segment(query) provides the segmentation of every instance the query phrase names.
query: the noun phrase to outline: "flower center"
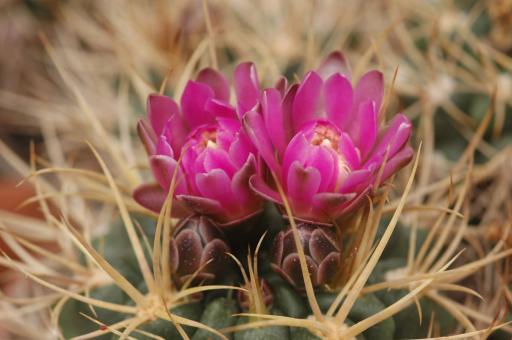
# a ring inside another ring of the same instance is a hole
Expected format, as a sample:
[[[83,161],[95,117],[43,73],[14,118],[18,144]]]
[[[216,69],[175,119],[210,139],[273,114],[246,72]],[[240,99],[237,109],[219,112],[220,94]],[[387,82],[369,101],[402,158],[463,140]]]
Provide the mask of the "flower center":
[[[315,127],[313,137],[311,141],[312,145],[320,145],[329,147],[337,151],[339,144],[339,133],[332,127],[325,124],[319,124]]]
[[[207,148],[214,148],[218,147],[217,143],[215,141],[211,140],[207,140],[206,145]]]
[[[323,146],[333,150],[336,154],[338,158],[338,164],[340,168],[348,172],[350,168],[342,152],[342,148],[340,148],[340,141],[341,135],[339,131],[334,127],[330,124],[326,122],[318,122],[314,128],[313,135],[311,140],[311,144],[317,146]]]
[[[217,147],[216,134],[216,130],[212,129],[210,129],[203,131],[201,134],[201,138],[202,144],[206,147]]]
[[[333,154],[336,156],[338,168],[338,178],[336,182],[336,191],[351,171],[351,169],[343,153],[343,149],[342,136],[339,130],[328,122],[316,122],[313,129],[311,131],[312,133],[310,141],[311,145],[321,147],[325,147],[333,151]]]

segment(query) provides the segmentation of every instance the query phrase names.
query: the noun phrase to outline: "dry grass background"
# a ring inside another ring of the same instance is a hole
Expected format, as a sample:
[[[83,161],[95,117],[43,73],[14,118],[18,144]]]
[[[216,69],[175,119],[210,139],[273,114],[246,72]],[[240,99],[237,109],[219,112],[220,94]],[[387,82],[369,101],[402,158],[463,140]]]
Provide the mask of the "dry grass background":
[[[147,94],[161,90],[178,98],[186,82],[199,68],[209,65],[229,72],[241,60],[254,60],[266,85],[282,73],[294,79],[315,65],[332,50],[344,50],[352,65],[356,76],[369,67],[377,67],[384,71],[387,85],[386,112],[404,111],[415,123],[414,144],[421,146],[414,181],[412,164],[375,201],[375,210],[365,217],[368,225],[377,225],[382,216],[395,216],[388,228],[390,233],[398,220],[411,227],[412,245],[419,229],[430,233],[418,254],[410,250],[407,267],[379,286],[366,285],[364,277],[378,258],[368,254],[379,241],[371,228],[362,230],[355,247],[368,250],[356,255],[339,314],[324,316],[316,313],[307,326],[319,334],[333,334],[341,338],[351,338],[364,328],[333,329],[331,320],[341,321],[358,293],[406,285],[412,292],[407,304],[424,295],[444,306],[460,322],[459,333],[470,332],[475,339],[488,336],[488,329],[502,323],[512,301],[509,276],[512,214],[511,146],[512,66],[510,32],[512,28],[512,7],[508,0],[474,1],[409,0],[337,1],[229,1],[8,1],[0,2],[0,153],[2,173],[32,182],[37,194],[35,201],[42,207],[42,220],[0,209],[0,236],[11,251],[0,258],[2,264],[0,311],[0,338],[58,338],[57,315],[67,299],[81,296],[94,306],[102,303],[87,298],[89,289],[114,282],[127,287],[87,245],[90,240],[107,232],[114,218],[122,215],[128,232],[135,235],[137,229],[127,216],[128,211],[146,213],[130,198],[130,193],[147,175],[144,154],[134,135],[135,122],[143,113]],[[160,317],[167,317],[150,298],[132,291],[138,307],[154,308]],[[164,299],[171,304],[193,293],[170,289]],[[275,317],[266,323],[295,324],[296,320]],[[85,265],[79,260],[79,250],[89,255]],[[161,277],[145,278],[159,288]],[[145,246],[131,238],[133,248],[139,250]],[[170,228],[161,217],[160,228],[164,232]],[[163,249],[152,250],[156,257]],[[135,307],[124,307],[131,314]]]

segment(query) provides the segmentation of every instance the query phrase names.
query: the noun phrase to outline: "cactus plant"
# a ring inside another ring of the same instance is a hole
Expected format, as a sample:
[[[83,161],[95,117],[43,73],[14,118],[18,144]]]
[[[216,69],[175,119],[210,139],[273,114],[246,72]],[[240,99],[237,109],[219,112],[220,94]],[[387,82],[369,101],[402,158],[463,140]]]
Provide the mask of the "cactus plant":
[[[42,118],[4,120],[33,129],[40,124],[45,143],[31,148],[27,165],[0,141],[0,156],[33,184],[36,195],[26,203],[39,203],[42,221],[0,212],[0,244],[10,250],[3,255],[0,337],[28,338],[173,339],[391,339],[447,336],[500,338],[512,333],[507,307],[501,303],[511,296],[507,271],[510,254],[509,167],[511,62],[505,47],[496,38],[507,24],[499,5],[476,1],[477,5],[413,0],[393,3],[315,2],[312,8],[301,3],[269,5],[262,10],[245,1],[222,6],[213,1],[201,4],[179,0],[172,4],[159,0],[148,4],[99,2],[59,4],[59,16],[52,17],[58,36],[40,37],[60,78],[38,75],[30,81],[38,98],[0,91],[0,106]]]

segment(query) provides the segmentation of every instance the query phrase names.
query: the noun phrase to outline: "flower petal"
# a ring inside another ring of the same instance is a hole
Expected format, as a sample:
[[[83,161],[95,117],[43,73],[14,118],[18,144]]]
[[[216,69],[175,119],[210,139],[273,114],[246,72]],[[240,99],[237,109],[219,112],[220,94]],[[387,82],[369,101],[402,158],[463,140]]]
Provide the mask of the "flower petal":
[[[156,135],[160,135],[166,125],[168,120],[174,115],[179,115],[179,109],[177,104],[170,98],[166,96],[156,94],[152,94],[148,96],[147,105],[147,109],[148,117],[150,121],[154,131]]]
[[[223,209],[229,211],[236,207],[236,202],[233,196],[233,193],[231,189],[231,180],[223,170],[219,169],[215,169],[205,173],[200,173],[196,174],[196,185],[202,196],[219,202]],[[236,215],[236,212],[232,213]]]
[[[297,130],[301,128],[306,122],[316,118],[316,113],[320,99],[320,95],[323,83],[321,78],[315,71],[310,71],[303,80],[297,91],[293,104],[293,113],[292,120],[294,129]]]
[[[364,160],[373,147],[377,136],[377,113],[374,101],[367,101],[362,103],[360,107],[357,115],[353,121],[351,128],[353,139],[360,150],[362,159]]]
[[[286,176],[292,163],[295,161],[299,161],[303,166],[305,163],[305,156],[309,153],[308,149],[312,147],[305,137],[304,133],[299,132],[288,144],[282,163],[282,174]]]
[[[150,164],[154,177],[167,193],[170,187],[172,178],[177,165],[176,161],[172,158],[167,156],[161,155],[155,155],[150,157]],[[176,183],[175,194],[181,194],[186,193],[186,183],[181,170],[178,170],[177,178]]]
[[[249,209],[256,204],[259,205],[259,199],[253,194],[249,185],[249,180],[251,176],[255,174],[256,170],[256,164],[255,160],[254,155],[251,154],[244,165],[234,174],[231,184],[232,191],[235,199],[238,202],[239,206]]]
[[[341,217],[341,216],[345,216],[349,214],[355,210],[359,207],[364,203],[367,196],[372,187],[368,186],[358,194],[352,199],[343,204],[337,209],[336,214],[334,219],[337,219]]]
[[[350,136],[346,133],[342,133],[340,137],[339,144],[339,150],[340,154],[344,157],[351,169],[358,169],[361,164],[361,159],[359,150],[355,147]]]
[[[249,62],[238,64],[234,72],[234,85],[237,98],[237,107],[239,115],[242,116],[248,111],[254,108],[258,101],[260,95],[259,82],[256,69],[253,63]]]
[[[388,159],[392,158],[405,144],[411,135],[412,125],[409,119],[405,115],[399,114],[392,119],[382,136],[378,139],[377,144],[372,154],[366,162],[365,167],[373,165],[382,161],[389,147]]]
[[[339,74],[333,74],[325,83],[324,91],[325,101],[325,109],[329,120],[341,130],[343,130],[347,124],[352,107],[353,93],[352,85],[348,79]]]
[[[139,138],[143,144],[147,154],[150,155],[154,154],[155,152],[157,137],[149,122],[145,119],[140,119],[137,126],[137,131]]]
[[[174,158],[174,153],[171,147],[164,136],[160,136],[157,143],[155,153],[157,155],[167,156],[173,158]]]
[[[335,51],[330,53],[320,66],[317,71],[320,76],[324,79],[328,78],[332,75],[336,73],[340,73],[350,79],[351,73],[349,64],[347,59],[344,54],[338,51]]]
[[[386,164],[384,167],[384,169],[380,183],[382,183],[386,180],[396,172],[408,164],[412,159],[414,154],[413,150],[410,146],[406,146],[392,157]]]
[[[205,68],[199,72],[196,81],[208,85],[214,92],[214,96],[215,98],[225,102],[229,102],[230,95],[229,84],[224,75],[217,71],[211,68]]]
[[[251,142],[245,134],[241,131],[232,141],[230,145],[228,150],[229,156],[234,165],[239,168],[244,165],[247,160],[250,154],[256,153]]]
[[[186,123],[181,115],[177,114],[171,116],[167,122],[163,133],[173,150],[173,154],[177,157],[180,155],[182,147],[188,133],[188,128]]]
[[[340,187],[339,192],[341,193],[345,193],[358,192],[363,189],[371,182],[372,178],[372,172],[367,169],[362,169],[351,172],[345,180]]]
[[[283,204],[282,199],[278,192],[269,187],[258,174],[250,176],[249,183],[251,189],[264,199],[271,201],[278,204]]]
[[[170,186],[172,175],[176,166],[176,161],[172,158],[168,156],[162,155],[155,155],[150,157],[150,164],[152,171],[153,175],[157,181],[166,192],[168,192]]]
[[[167,193],[162,189],[160,185],[156,183],[150,184],[144,184],[135,189],[133,193],[133,197],[136,202],[142,206],[154,212],[159,213],[161,212],[161,209],[167,197]],[[180,218],[186,217],[190,214],[190,210],[181,203],[174,200],[172,205],[172,209],[171,213],[173,217]]]
[[[216,118],[218,126],[217,131],[217,135],[221,133],[227,138],[225,139],[231,138],[239,132],[242,126],[240,122],[236,116],[234,118],[226,117],[218,117]]]
[[[321,176],[321,183],[318,191],[333,191],[337,181],[338,169],[338,157],[333,150],[328,147],[320,145],[309,148],[310,152],[306,155],[302,155],[305,159],[304,166],[309,167],[310,166],[316,168],[320,172]]]
[[[159,184],[154,183],[152,184],[144,184],[136,188],[133,193],[133,197],[136,202],[142,206],[152,211],[159,213],[165,201],[167,195],[166,193]]]
[[[285,124],[281,104],[281,96],[276,89],[268,89],[264,91],[262,99],[262,112],[268,134],[274,146],[277,150],[280,157],[282,157],[286,148],[287,138],[284,128]]]
[[[254,111],[248,111],[244,116],[243,120],[244,126],[248,136],[255,146],[264,160],[267,165],[272,171],[278,175],[280,174],[280,167],[275,158],[271,141],[265,126],[263,118],[258,112]]]
[[[177,195],[178,201],[183,203],[190,209],[194,211],[199,214],[210,216],[216,216],[221,215],[225,212],[223,208],[218,201],[203,197],[190,195]]]
[[[326,222],[331,223],[336,220],[338,215],[340,212],[340,207],[356,197],[356,193],[350,193],[344,194],[329,192],[323,192],[315,194],[313,201],[313,207],[314,214],[310,217],[314,217],[317,222]]]
[[[281,96],[282,97],[284,96],[288,88],[288,82],[286,78],[287,77],[281,76],[276,83],[274,87],[279,93]]]
[[[181,161],[180,166],[186,179],[190,194],[197,194],[198,192],[195,183],[195,173],[200,172],[204,172],[204,152],[198,153],[198,148],[191,146],[192,142],[189,140],[185,145],[183,149],[184,153],[183,153]]]
[[[218,100],[214,98],[210,98],[206,103],[205,110],[209,112],[213,117],[219,117],[234,118],[238,119],[235,108],[232,107],[229,103]]]
[[[293,110],[293,105],[297,91],[298,91],[299,85],[297,84],[292,84],[284,96],[281,104],[283,116],[283,120],[285,137],[287,144],[295,134],[293,128],[292,122]]]
[[[313,198],[319,188],[321,181],[321,175],[319,171],[313,167],[303,168],[297,160],[291,164],[287,179],[287,194],[289,197],[293,207],[293,212],[300,216],[310,211]]]
[[[379,113],[384,89],[384,82],[382,73],[376,70],[372,70],[364,74],[358,82],[354,92],[354,97],[352,114],[357,114],[360,105],[365,102],[369,100],[374,101],[377,113]]]
[[[210,98],[214,97],[214,92],[208,85],[190,80],[185,87],[181,100],[181,106],[184,118],[191,129],[204,124],[211,124],[215,122],[213,115],[206,110],[206,104]]]
[[[209,147],[205,149],[204,168],[205,172],[209,172],[216,169],[220,169],[224,171],[230,179],[233,176],[236,170],[235,166],[233,165],[227,152],[221,148],[215,147]]]

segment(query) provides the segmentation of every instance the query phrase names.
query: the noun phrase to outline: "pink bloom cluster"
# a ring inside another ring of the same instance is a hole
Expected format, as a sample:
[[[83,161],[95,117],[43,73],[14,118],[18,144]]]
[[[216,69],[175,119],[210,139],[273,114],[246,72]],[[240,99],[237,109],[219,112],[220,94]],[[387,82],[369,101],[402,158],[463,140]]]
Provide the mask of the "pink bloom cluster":
[[[141,120],[138,126],[138,133],[149,155],[151,169],[158,184],[144,184],[134,192],[134,198],[142,205],[154,211],[159,212],[170,188],[173,176],[176,171],[176,183],[174,194],[177,199],[173,206],[174,215],[184,216],[193,212],[210,216],[223,225],[234,224],[259,213],[262,208],[262,201],[249,187],[249,178],[259,171],[256,159],[257,152],[243,130],[235,108],[229,104],[230,94],[229,84],[223,75],[212,69],[204,69],[198,75],[196,81],[189,81],[185,88],[179,105],[169,97],[160,95],[149,95],[147,109],[149,121]],[[176,168],[181,157],[180,167]]]
[[[177,213],[195,212],[208,215],[223,224],[235,224],[259,213],[262,208],[262,199],[269,200],[282,206],[283,202],[276,188],[275,180],[279,181],[290,203],[294,216],[306,221],[330,224],[354,210],[375,185],[383,182],[411,160],[413,152],[408,143],[411,132],[411,123],[404,115],[396,114],[386,126],[381,126],[381,108],[384,87],[382,73],[370,70],[353,85],[348,64],[341,53],[333,52],[317,70],[308,72],[301,83],[289,85],[283,78],[272,88],[261,90],[255,67],[250,63],[243,63],[236,68],[233,79],[236,100],[230,105],[229,84],[221,74],[211,69],[202,70],[195,81],[190,81],[185,89],[179,106],[169,97],[153,95],[148,100],[149,123],[143,119],[139,125],[139,134],[150,156],[151,169],[159,185],[143,185],[134,194],[136,201],[158,212],[170,187],[171,179],[180,157],[181,161],[177,174]]]

